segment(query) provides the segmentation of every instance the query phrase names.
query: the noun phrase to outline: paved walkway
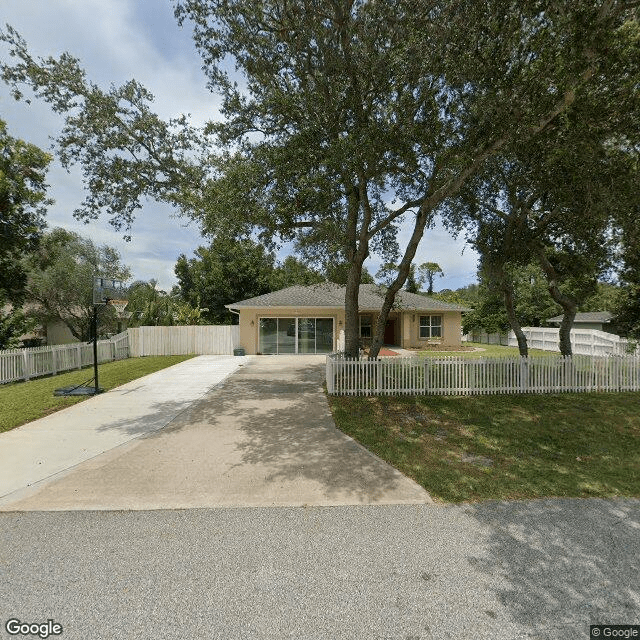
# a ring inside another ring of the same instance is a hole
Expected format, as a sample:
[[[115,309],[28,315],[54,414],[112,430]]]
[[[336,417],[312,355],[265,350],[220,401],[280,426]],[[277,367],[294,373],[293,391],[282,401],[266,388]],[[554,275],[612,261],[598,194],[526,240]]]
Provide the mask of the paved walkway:
[[[0,508],[8,494],[27,487],[143,435],[163,428],[208,391],[249,360],[251,357],[213,356],[200,356],[132,381],[115,389],[0,435]]]
[[[324,375],[323,356],[264,356],[253,358],[197,402],[198,393],[174,388],[172,378],[148,377],[137,383],[144,388],[153,388],[154,401],[144,406],[136,401],[137,388],[113,397],[112,406],[126,397],[137,416],[134,421],[108,420],[107,433],[122,431],[131,441],[91,458],[57,477],[6,498],[0,510],[156,509],[231,506],[282,506],[372,504],[423,504],[431,502],[426,491],[336,429],[322,387]],[[204,365],[188,378],[202,390],[204,383],[193,376],[204,376],[208,363],[197,357],[192,366]],[[148,426],[156,414],[166,408],[172,412],[172,418],[154,422],[153,430]],[[70,421],[76,408],[104,399],[100,397],[66,411],[58,426]],[[82,420],[97,419],[95,408]],[[89,432],[101,436],[101,426]],[[41,435],[39,430],[29,435],[32,440]],[[51,439],[50,429],[41,434]]]

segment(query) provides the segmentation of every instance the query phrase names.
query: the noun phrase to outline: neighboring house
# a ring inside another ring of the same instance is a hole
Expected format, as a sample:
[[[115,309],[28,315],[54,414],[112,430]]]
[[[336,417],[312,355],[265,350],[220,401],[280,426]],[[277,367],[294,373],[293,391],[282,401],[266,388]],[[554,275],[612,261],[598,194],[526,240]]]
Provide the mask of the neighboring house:
[[[290,354],[329,353],[338,349],[344,336],[345,314],[344,307],[345,287],[330,283],[323,283],[307,286],[294,286],[224,306],[239,315],[240,344],[248,354]],[[401,291],[396,295],[396,302],[390,314],[385,331],[385,344],[408,348],[418,348],[434,341],[446,345],[457,346],[461,345],[461,313],[468,310],[461,306],[447,303],[428,297]],[[364,344],[370,342],[378,315],[384,300],[385,289],[377,285],[366,284],[359,287],[359,332]]]
[[[600,312],[580,312],[576,314],[573,325],[574,329],[593,329],[615,334],[617,333],[613,319],[613,314],[607,311]],[[560,326],[564,316],[560,315],[546,320],[549,325]]]
[[[45,345],[57,345],[78,342],[67,326],[62,320],[49,320],[45,326],[40,325],[36,327],[34,331],[20,336],[21,346],[25,347],[29,347]],[[34,311],[37,307],[36,303],[28,302],[22,306],[22,311],[27,314]],[[3,313],[8,313],[12,308],[12,304],[6,304],[2,309]]]
[[[44,331],[46,338],[46,344],[50,346],[55,345],[65,344],[79,342],[79,341],[72,333],[66,324],[61,320],[53,320],[48,322],[47,323]]]
[[[72,333],[68,326],[60,319],[48,320],[45,325],[40,325],[32,332],[20,336],[21,346],[25,347],[29,347],[45,345],[50,346],[80,342]],[[127,324],[127,320],[130,315],[125,312],[122,316],[118,315],[116,333],[126,330]],[[33,303],[25,303],[21,309],[26,313],[33,311],[36,305]],[[6,304],[2,309],[3,313],[8,313],[12,308],[11,304]]]

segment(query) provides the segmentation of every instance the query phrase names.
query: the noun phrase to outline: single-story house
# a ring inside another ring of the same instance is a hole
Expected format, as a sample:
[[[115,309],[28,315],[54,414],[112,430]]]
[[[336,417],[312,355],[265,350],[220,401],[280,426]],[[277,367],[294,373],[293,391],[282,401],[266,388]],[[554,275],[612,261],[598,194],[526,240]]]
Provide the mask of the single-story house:
[[[615,334],[616,331],[613,314],[607,311],[602,311],[598,312],[577,312],[574,321],[573,328],[578,329],[593,329]],[[560,315],[547,320],[547,323],[559,327],[564,316]]]
[[[329,353],[343,348],[345,317],[345,288],[330,282],[305,286],[294,286],[224,306],[239,316],[240,344],[248,354],[300,354]],[[395,304],[389,316],[385,331],[385,344],[409,348],[418,348],[434,341],[445,345],[456,346],[461,345],[461,314],[469,309],[458,305],[446,303],[431,297],[401,291],[397,294]],[[359,333],[364,343],[371,340],[377,318],[383,304],[385,289],[378,285],[362,284],[359,290]]]

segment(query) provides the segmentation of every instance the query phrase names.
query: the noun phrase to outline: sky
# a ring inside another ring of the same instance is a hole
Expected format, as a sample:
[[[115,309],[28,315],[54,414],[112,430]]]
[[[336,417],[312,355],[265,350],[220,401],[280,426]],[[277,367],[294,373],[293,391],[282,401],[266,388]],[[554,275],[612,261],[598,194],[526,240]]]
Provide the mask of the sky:
[[[191,122],[198,125],[218,117],[219,98],[207,90],[200,58],[195,49],[189,25],[180,28],[175,20],[171,0],[2,0],[0,7],[0,25],[10,24],[25,38],[32,56],[57,56],[66,51],[79,59],[90,80],[105,88],[112,84],[119,85],[134,77],[155,95],[155,110],[163,119],[189,113]],[[48,174],[49,194],[56,202],[48,209],[47,220],[49,228],[62,227],[118,249],[124,264],[130,265],[135,280],[157,280],[160,288],[168,290],[176,283],[174,265],[180,253],[191,257],[197,247],[206,243],[195,224],[177,216],[170,206],[149,201],[138,214],[132,229],[132,240],[128,242],[108,224],[106,216],[86,224],[76,221],[71,214],[85,198],[80,171],[77,167],[68,172],[54,159]],[[461,238],[455,239],[438,223],[435,228],[426,232],[416,254],[415,263],[437,262],[446,274],[435,282],[435,289],[455,289],[476,281],[477,256]],[[49,150],[63,123],[62,118],[51,112],[48,105],[33,100],[30,105],[14,101],[5,85],[0,84],[0,118],[6,121],[9,134]],[[410,235],[411,228],[406,224],[401,227],[398,238],[402,249]],[[373,275],[377,271],[380,261],[375,257],[364,264]],[[290,247],[285,247],[277,254],[280,260],[290,253]],[[0,57],[7,58],[7,48],[0,43]]]

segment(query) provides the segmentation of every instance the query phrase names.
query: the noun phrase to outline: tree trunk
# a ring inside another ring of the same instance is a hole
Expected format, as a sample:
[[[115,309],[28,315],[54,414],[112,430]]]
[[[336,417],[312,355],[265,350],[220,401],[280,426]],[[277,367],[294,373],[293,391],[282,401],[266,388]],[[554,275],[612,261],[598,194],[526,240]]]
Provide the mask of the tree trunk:
[[[360,189],[345,175],[343,181],[347,195],[347,209],[344,250],[346,259],[350,264],[345,289],[345,356],[349,358],[359,358],[359,310],[358,297],[363,263],[368,253],[368,246],[363,246],[362,233],[358,234],[358,216],[361,204],[360,195]]]
[[[515,311],[514,289],[512,281],[501,271],[499,275],[501,287],[504,295],[505,307],[510,326],[514,332],[518,343],[519,352],[521,357],[528,357],[528,347],[526,337],[517,318]]]
[[[395,279],[388,288],[385,297],[382,308],[377,320],[369,355],[370,359],[376,359],[384,341],[384,333],[389,314],[394,303],[397,292],[401,289],[405,282],[409,273],[418,245],[423,235],[426,224],[429,218],[432,209],[429,205],[423,204],[420,208],[417,215],[413,232],[402,260],[398,267],[398,272]]]
[[[359,252],[356,252],[350,268],[348,272],[345,294],[345,356],[349,358],[358,358],[360,346],[359,317],[359,311],[358,298],[362,267],[365,257],[360,260]]]
[[[564,313],[562,322],[561,323],[559,331],[559,345],[560,351],[563,356],[571,356],[572,354],[571,336],[570,332],[572,328],[577,309],[576,305],[574,304],[570,306],[563,306]]]
[[[577,310],[577,301],[572,297],[561,292],[558,286],[558,275],[555,269],[544,252],[544,248],[537,251],[538,259],[548,281],[548,289],[551,296],[563,309],[563,319],[560,326],[559,335],[559,345],[560,351],[563,356],[572,356],[572,350],[570,333],[575,317]]]

